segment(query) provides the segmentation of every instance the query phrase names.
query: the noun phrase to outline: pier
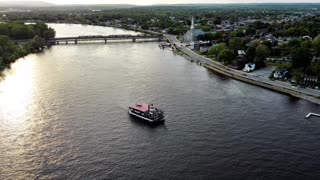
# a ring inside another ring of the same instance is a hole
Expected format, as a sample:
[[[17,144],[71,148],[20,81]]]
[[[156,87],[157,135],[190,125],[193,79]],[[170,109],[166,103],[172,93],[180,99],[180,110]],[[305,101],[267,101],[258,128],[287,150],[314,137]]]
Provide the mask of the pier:
[[[320,114],[312,113],[311,112],[309,113],[304,117],[307,119],[311,117],[312,116],[319,117],[320,119]]]

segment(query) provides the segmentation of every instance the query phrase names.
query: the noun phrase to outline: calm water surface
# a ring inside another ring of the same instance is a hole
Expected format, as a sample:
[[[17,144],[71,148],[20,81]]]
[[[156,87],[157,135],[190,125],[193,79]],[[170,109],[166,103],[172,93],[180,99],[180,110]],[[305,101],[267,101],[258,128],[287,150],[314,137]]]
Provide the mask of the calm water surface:
[[[310,112],[320,112],[320,106],[311,103],[220,76],[186,60],[168,50],[159,49],[157,42],[137,43],[128,42],[118,43],[98,43],[55,46],[39,54],[28,56],[12,65],[12,69],[5,72],[4,78],[0,83],[0,179],[214,179],[316,179],[320,177],[320,119],[312,118],[307,120],[303,117]],[[151,102],[164,109],[168,117],[164,125],[152,126],[137,122],[128,116],[127,107],[138,102]],[[127,34],[132,32],[112,28],[76,25],[51,24],[57,31],[57,36],[101,34]]]

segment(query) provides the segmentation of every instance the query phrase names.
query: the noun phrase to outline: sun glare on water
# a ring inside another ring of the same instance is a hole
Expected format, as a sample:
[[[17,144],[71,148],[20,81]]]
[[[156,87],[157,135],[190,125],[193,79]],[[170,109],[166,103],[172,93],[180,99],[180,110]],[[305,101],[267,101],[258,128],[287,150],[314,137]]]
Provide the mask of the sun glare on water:
[[[3,76],[0,82],[0,108],[1,116],[5,118],[3,122],[7,123],[12,126],[21,124],[27,112],[32,100],[33,92],[33,78],[32,78],[34,70],[34,62],[27,59],[19,59],[16,63],[12,64],[11,69],[5,71]]]

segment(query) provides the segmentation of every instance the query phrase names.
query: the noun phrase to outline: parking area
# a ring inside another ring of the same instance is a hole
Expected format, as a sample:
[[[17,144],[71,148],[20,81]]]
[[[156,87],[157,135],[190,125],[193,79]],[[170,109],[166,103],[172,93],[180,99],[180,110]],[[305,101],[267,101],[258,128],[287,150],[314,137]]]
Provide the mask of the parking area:
[[[255,71],[248,73],[252,76],[264,78],[267,78],[268,79],[270,75],[276,68],[275,66],[268,66],[261,69],[257,70],[253,70]]]

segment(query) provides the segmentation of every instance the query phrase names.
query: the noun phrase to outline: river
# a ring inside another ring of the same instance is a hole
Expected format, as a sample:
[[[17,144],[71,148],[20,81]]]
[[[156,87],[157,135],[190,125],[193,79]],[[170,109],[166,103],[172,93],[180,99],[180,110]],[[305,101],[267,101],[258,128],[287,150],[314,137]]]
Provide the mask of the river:
[[[205,68],[190,62],[168,50],[159,49],[157,42],[113,42],[106,44],[97,42],[53,46],[41,53],[30,55],[17,61],[10,70],[5,71],[4,76],[0,83],[0,179],[214,179],[312,179],[320,178],[320,119],[315,118],[305,119],[307,113],[320,111],[319,105],[241,82],[216,74]],[[127,107],[138,102],[153,103],[165,111],[167,118],[163,125],[151,126],[132,119],[128,116]],[[73,35],[122,34],[135,33],[130,31],[105,27],[59,24],[50,24],[57,32],[58,37]]]

